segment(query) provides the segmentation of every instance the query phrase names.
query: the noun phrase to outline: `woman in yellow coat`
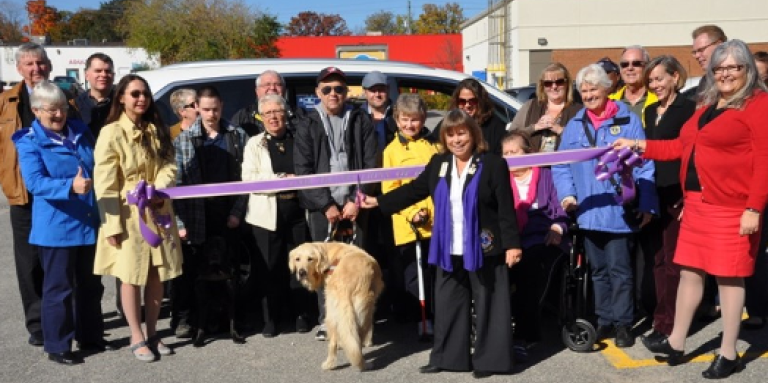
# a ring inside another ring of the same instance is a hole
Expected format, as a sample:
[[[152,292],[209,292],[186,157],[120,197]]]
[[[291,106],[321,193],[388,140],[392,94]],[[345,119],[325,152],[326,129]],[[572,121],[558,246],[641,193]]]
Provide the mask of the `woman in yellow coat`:
[[[396,293],[405,290],[417,298],[419,297],[416,257],[416,246],[421,246],[424,291],[427,302],[427,335],[431,335],[431,314],[432,280],[427,263],[427,257],[431,235],[433,206],[431,198],[427,198],[393,215],[392,220],[397,251],[393,256],[392,265],[394,286],[392,290]],[[438,145],[433,139],[425,125],[427,110],[424,100],[418,94],[401,94],[394,107],[394,118],[399,130],[394,139],[385,149],[383,155],[383,167],[426,165],[432,156],[438,152]],[[382,181],[382,190],[385,194],[412,180]],[[396,296],[395,301],[401,304],[409,299],[400,299]],[[406,307],[400,308],[407,313],[414,311]],[[419,331],[424,330],[420,323]]]
[[[159,189],[175,185],[176,165],[168,128],[163,124],[159,116],[148,85],[144,79],[136,75],[127,75],[119,82],[115,94],[115,99],[107,119],[107,125],[102,128],[95,150],[95,167],[93,183],[101,216],[101,226],[97,242],[97,251],[94,269],[94,274],[115,276],[123,283],[120,288],[123,310],[131,331],[130,350],[136,358],[143,361],[154,361],[158,355],[168,355],[173,352],[156,337],[156,325],[163,296],[163,282],[181,274],[181,260],[179,240],[173,218],[169,229],[158,228],[150,216],[143,217],[149,228],[164,239],[157,248],[151,247],[142,236],[139,227],[139,220],[142,216],[135,205],[129,205],[126,200],[127,193],[135,188],[142,179]],[[156,199],[151,202],[159,215],[174,215],[170,202]],[[144,286],[146,332],[141,329],[141,286]]]

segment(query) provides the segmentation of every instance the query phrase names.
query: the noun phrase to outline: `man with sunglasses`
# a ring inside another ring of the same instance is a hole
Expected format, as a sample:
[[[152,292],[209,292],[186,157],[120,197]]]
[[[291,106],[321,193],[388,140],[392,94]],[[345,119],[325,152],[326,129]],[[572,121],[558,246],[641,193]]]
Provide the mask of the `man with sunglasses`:
[[[317,78],[316,94],[321,101],[296,130],[294,155],[295,171],[296,175],[303,175],[340,172],[373,168],[377,166],[376,157],[378,152],[376,134],[369,120],[364,115],[365,111],[346,103],[348,90],[346,74],[337,67],[327,67],[320,72]],[[357,221],[355,244],[363,248],[367,219],[365,215],[358,217],[359,208],[355,203],[357,188],[356,184],[303,190],[299,192],[300,201],[303,207],[309,211],[308,220],[312,241],[323,241],[327,237],[329,224],[334,225],[342,220]],[[321,326],[316,335],[316,339],[325,340],[327,334],[324,325],[324,293],[318,290],[318,300]],[[364,192],[369,193],[370,185],[364,185]]]
[[[99,133],[104,124],[111,107],[114,81],[115,77],[113,60],[107,55],[103,53],[93,53],[86,61],[85,76],[89,86],[89,90],[80,94],[75,100],[75,105],[81,116],[81,118],[89,127],[95,139],[98,138]]]
[[[174,140],[183,131],[185,131],[190,128],[198,116],[196,101],[197,94],[195,90],[190,88],[182,88],[173,92],[170,97],[170,103],[175,113],[180,119],[178,122],[170,127],[171,140]]]
[[[231,118],[231,123],[235,126],[241,127],[251,137],[256,135],[264,131],[262,117],[258,112],[258,100],[266,95],[273,94],[286,98],[286,85],[282,76],[277,72],[273,70],[266,70],[257,77],[255,81],[255,90],[256,98],[255,102],[237,111]],[[303,110],[300,108],[292,109],[289,105],[286,111],[287,115],[287,129],[294,133],[299,120],[305,117]]]
[[[727,41],[727,37],[722,29],[715,25],[704,25],[695,29],[692,33],[693,40],[691,53],[693,57],[699,64],[703,72],[706,72],[712,54],[717,46]],[[706,76],[703,75],[701,78],[697,87],[689,89],[682,93],[686,97],[694,101],[698,101],[698,96],[706,87]]]
[[[624,48],[619,64],[621,78],[625,85],[609,96],[610,99],[622,101],[628,105],[631,111],[642,118],[644,109],[649,105],[659,101],[654,93],[646,89],[643,77],[644,68],[646,63],[650,62],[650,54],[641,46],[635,45]]]

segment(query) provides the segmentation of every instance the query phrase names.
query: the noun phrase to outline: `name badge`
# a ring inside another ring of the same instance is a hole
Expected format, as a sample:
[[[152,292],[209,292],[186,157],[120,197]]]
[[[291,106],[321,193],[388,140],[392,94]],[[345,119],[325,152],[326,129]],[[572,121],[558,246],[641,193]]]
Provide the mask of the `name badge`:
[[[447,162],[443,162],[445,163],[442,163],[439,174],[439,178],[440,176],[442,178],[446,176],[448,167],[448,163]]]
[[[610,133],[615,136],[620,134],[621,132],[621,127],[618,125],[613,125],[610,129]]]

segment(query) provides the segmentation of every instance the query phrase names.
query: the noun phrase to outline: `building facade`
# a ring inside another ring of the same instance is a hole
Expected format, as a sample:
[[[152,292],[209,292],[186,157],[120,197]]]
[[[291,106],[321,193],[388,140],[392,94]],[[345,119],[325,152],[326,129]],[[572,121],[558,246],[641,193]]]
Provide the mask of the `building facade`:
[[[692,76],[702,76],[702,71],[691,55],[692,31],[703,24],[715,24],[721,27],[728,37],[744,40],[755,51],[768,49],[768,0],[642,0],[503,0],[494,4],[486,11],[462,24],[464,72],[469,74],[485,72],[488,82],[502,88],[527,85],[535,81],[546,64],[553,61],[561,62],[573,72],[606,56],[617,62],[624,47],[631,45],[643,45],[653,57],[662,54],[671,54],[678,58]]]

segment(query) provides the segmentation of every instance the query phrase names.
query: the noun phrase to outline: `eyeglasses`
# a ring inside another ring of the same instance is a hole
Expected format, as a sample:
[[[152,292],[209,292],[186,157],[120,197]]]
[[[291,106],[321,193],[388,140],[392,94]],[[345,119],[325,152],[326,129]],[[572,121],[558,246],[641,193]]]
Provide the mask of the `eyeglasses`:
[[[129,94],[132,98],[137,99],[142,95],[149,99],[152,97],[151,93],[148,91],[132,90]]]
[[[643,61],[638,60],[634,60],[632,61],[624,61],[619,64],[622,69],[626,69],[627,68],[631,65],[632,67],[641,68],[645,66],[645,62]]]
[[[709,47],[718,43],[719,43],[719,40],[711,42],[710,43],[702,47],[695,49],[692,50],[691,53],[694,57],[698,55],[699,54],[703,54],[704,51]]]
[[[280,117],[285,115],[286,114],[285,110],[271,110],[273,111],[268,111],[261,113],[262,116],[271,117],[275,116],[276,117]]]
[[[184,109],[186,109],[195,108],[196,104],[196,102],[192,102],[192,103],[184,105],[183,108]]]
[[[479,100],[476,98],[465,99],[463,98],[458,98],[457,103],[459,107],[462,107],[468,104],[470,106],[476,106],[479,104]]]
[[[282,88],[283,86],[283,84],[278,82],[279,83],[268,83],[260,84],[259,87],[262,88],[273,88],[271,87],[278,88]]]
[[[544,87],[552,87],[553,85],[562,86],[566,83],[566,81],[563,77],[559,79],[555,80],[543,80],[541,81]]]
[[[49,115],[55,115],[59,113],[63,113],[62,114],[67,112],[69,108],[67,105],[59,106],[58,107],[52,106],[41,108],[38,109],[48,114]]]
[[[320,89],[321,93],[324,95],[329,95],[332,91],[336,93],[337,94],[343,94],[347,91],[347,87],[345,86],[339,85],[337,86],[325,86]]]
[[[724,75],[729,73],[738,72],[742,71],[745,67],[744,65],[730,65],[728,66],[720,66],[712,68],[713,73],[717,75]]]

